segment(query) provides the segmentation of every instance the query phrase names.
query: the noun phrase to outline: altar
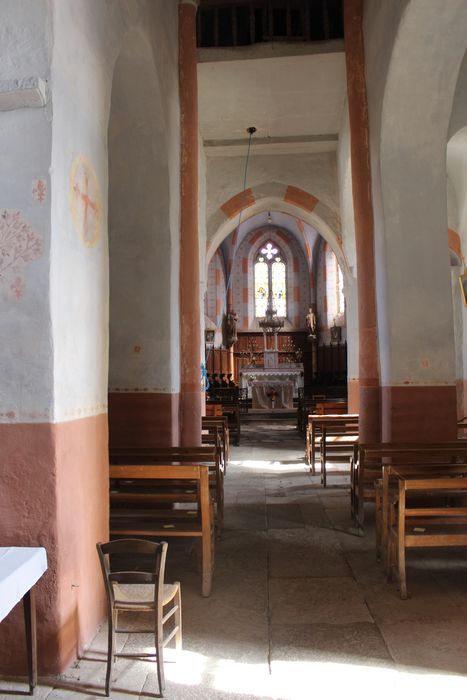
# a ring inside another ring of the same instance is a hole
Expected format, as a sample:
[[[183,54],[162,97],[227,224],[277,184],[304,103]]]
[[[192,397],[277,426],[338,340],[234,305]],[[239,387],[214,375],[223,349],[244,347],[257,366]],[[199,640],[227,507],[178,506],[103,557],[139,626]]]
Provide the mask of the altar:
[[[299,363],[291,363],[272,368],[261,366],[244,366],[239,374],[239,384],[241,388],[248,388],[248,397],[252,399],[252,409],[293,409],[293,398],[298,396],[298,388],[303,387],[303,365]]]

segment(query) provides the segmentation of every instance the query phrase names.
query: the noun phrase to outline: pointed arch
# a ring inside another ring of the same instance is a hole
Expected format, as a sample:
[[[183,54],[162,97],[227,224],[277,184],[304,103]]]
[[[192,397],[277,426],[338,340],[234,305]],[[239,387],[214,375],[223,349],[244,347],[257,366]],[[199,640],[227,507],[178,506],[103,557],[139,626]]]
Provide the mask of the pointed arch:
[[[207,234],[208,245],[206,258],[208,262],[218,247],[227,236],[238,227],[241,213],[241,223],[260,213],[268,211],[276,211],[288,214],[307,223],[318,231],[329,244],[336,255],[345,275],[350,274],[349,267],[343,251],[339,217],[336,212],[322,202],[311,193],[294,186],[275,182],[269,182],[250,188],[244,192],[240,192],[219,206],[215,213],[208,219]]]

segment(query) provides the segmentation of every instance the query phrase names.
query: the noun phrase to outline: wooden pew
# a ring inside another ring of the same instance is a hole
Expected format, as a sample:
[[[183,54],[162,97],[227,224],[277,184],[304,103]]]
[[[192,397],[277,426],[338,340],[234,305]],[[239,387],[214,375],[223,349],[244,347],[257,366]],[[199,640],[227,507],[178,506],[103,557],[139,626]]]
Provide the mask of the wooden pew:
[[[203,445],[205,446],[161,447],[117,447],[109,449],[109,464],[126,464],[130,461],[134,464],[206,464],[209,468],[210,477],[209,481],[211,488],[214,492],[214,497],[216,505],[216,519],[218,533],[222,532],[224,517],[224,469],[220,449],[215,445]]]
[[[110,535],[115,536],[178,537],[200,538],[202,554],[202,594],[205,598],[211,594],[213,570],[213,512],[209,489],[209,473],[207,465],[160,465],[122,464],[110,466],[111,489],[110,494]],[[180,488],[179,484],[184,482],[188,485],[195,485],[191,496],[186,488]],[[144,488],[137,487],[139,483],[144,483]],[[192,504],[192,508],[186,509],[186,504]]]
[[[358,433],[359,429],[359,421],[358,416],[346,414],[338,416],[321,416],[321,421],[317,420],[317,426],[319,426],[321,431],[320,453],[321,467],[321,482],[325,488],[327,484],[327,460],[330,455],[337,457],[344,457],[348,459],[353,453],[354,448],[358,443],[359,437]]]
[[[297,429],[302,434],[306,432],[308,415],[315,412],[317,402],[322,402],[326,400],[326,396],[323,394],[313,394],[309,395],[303,394],[299,387],[298,394],[297,417]]]
[[[326,415],[330,414],[334,415],[339,414],[348,414],[348,405],[346,399],[333,399],[331,400],[327,400],[321,401],[316,403],[316,407],[315,412],[320,415]]]
[[[248,396],[246,388],[240,388],[236,387],[210,387],[207,393],[206,411],[208,406],[221,404],[223,416],[227,416],[229,423],[229,431],[234,440],[236,445],[240,445],[241,433],[241,426],[240,413],[248,411]]]
[[[307,419],[309,414],[316,413],[324,414],[329,413],[348,413],[347,400],[345,396],[345,389],[341,386],[325,386],[313,384],[298,388],[297,409],[297,428],[300,433],[305,433],[307,425]]]
[[[467,479],[441,476],[420,478],[416,477],[408,477],[398,474],[398,497],[392,501],[393,508],[389,533],[388,552],[390,573],[397,568],[400,588],[400,598],[407,599],[406,565],[406,550],[410,548],[435,547],[467,547],[467,508],[464,504],[467,496]],[[407,499],[412,493],[423,497],[424,505],[408,506]],[[427,499],[438,498],[436,504],[430,504]],[[438,501],[441,495],[442,501]]]
[[[213,404],[215,403],[209,404],[210,403],[206,404],[206,416],[209,417],[218,417],[223,415],[222,412],[222,405],[220,404]]]
[[[375,499],[375,481],[382,478],[382,464],[401,465],[410,466],[424,464],[443,464],[467,462],[467,440],[455,440],[455,441],[414,443],[361,443],[355,448],[353,457],[351,461],[351,514],[360,533],[363,534],[364,524],[364,503]]]
[[[202,432],[207,431],[209,435],[215,432],[215,427],[219,433],[224,466],[224,471],[226,472],[228,463],[230,456],[230,437],[227,416],[202,416]],[[202,441],[204,444],[204,437],[202,437]]]
[[[466,416],[457,421],[458,437],[458,438],[462,439],[467,437],[467,416]]]
[[[223,415],[227,417],[228,420],[229,432],[233,437],[237,446],[240,445],[241,435],[241,418],[240,420],[241,408],[240,403],[231,403],[227,404],[223,404]]]
[[[338,414],[322,415],[312,414],[308,416],[308,421],[306,437],[305,459],[306,463],[310,465],[312,474],[315,475],[316,471],[316,460],[315,456],[317,447],[321,449],[322,427],[327,422],[332,422],[334,418],[344,423],[348,423],[352,425],[355,433],[355,421],[358,421],[358,414]]]
[[[390,504],[397,492],[399,476],[414,478],[425,478],[467,476],[467,462],[456,463],[447,462],[443,463],[424,463],[408,465],[401,464],[396,466],[382,464],[382,478],[375,481],[375,514],[376,556],[378,560],[383,560],[388,569],[387,544],[389,536],[390,510]]]

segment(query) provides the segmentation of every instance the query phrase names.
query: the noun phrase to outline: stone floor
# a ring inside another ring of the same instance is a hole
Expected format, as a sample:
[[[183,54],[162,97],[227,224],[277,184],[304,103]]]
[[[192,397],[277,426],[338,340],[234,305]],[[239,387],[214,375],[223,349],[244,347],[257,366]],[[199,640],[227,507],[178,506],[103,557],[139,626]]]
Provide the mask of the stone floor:
[[[247,424],[240,448],[233,447],[226,480],[225,532],[216,547],[216,572],[212,596],[206,600],[199,595],[200,581],[195,554],[184,546],[170,544],[167,580],[182,580],[184,649],[177,657],[172,650],[166,650],[167,699],[284,700],[307,699],[319,694],[327,698],[413,698],[414,693],[426,698],[467,697],[467,563],[464,551],[410,554],[408,572],[409,600],[401,601],[395,584],[388,584],[375,558],[371,513],[364,538],[355,535],[349,516],[348,474],[331,471],[326,491],[320,486],[319,477],[311,477],[303,462],[303,444],[290,421],[273,424]],[[69,700],[102,695],[105,666],[106,627],[101,629],[84,655],[62,678],[48,682],[43,678],[35,693],[38,700]],[[154,662],[119,659],[114,668],[112,698],[159,697]],[[151,646],[150,636],[121,636],[119,648],[130,651]],[[21,686],[2,682],[0,698]]]

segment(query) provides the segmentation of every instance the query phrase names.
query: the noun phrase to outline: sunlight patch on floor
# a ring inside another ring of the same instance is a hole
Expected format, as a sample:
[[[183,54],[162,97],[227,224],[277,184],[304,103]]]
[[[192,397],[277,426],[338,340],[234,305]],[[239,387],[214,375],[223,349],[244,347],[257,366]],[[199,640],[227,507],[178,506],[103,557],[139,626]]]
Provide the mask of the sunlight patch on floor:
[[[361,700],[392,700],[396,697],[421,697],[425,700],[437,700],[441,697],[467,697],[467,680],[465,676],[436,673],[421,669],[403,669],[357,663],[341,663],[333,661],[273,661],[271,674],[266,664],[255,664],[239,663],[231,659],[217,659],[190,652],[183,651],[175,664],[166,664],[166,676],[172,683],[188,686],[202,685],[218,692],[258,698],[280,700],[303,700],[319,694],[331,698],[343,697]]]
[[[303,459],[298,459],[291,463],[289,461],[285,464],[279,461],[255,460],[240,460],[238,461],[230,460],[228,465],[244,467],[251,469],[271,471],[272,472],[286,472],[297,471],[297,469],[308,474],[309,468],[303,463]]]

